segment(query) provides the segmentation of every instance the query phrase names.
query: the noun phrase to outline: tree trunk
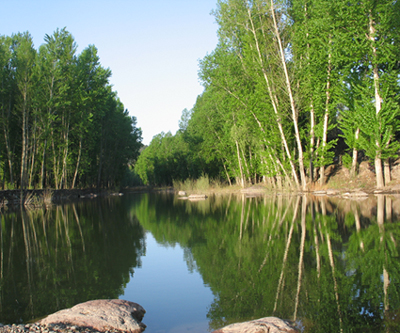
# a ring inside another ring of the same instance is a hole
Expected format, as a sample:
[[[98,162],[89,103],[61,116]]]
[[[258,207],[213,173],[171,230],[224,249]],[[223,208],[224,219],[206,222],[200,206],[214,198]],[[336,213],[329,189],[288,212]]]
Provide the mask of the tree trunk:
[[[375,34],[376,30],[374,24],[371,11],[370,10],[369,25],[369,34],[368,38],[371,43],[373,57],[372,58],[373,75],[374,79],[375,101],[375,106],[376,114],[378,115],[381,109],[382,99],[379,92],[379,71],[377,61],[377,51],[375,45]],[[384,186],[383,170],[382,167],[381,152],[382,146],[381,148],[377,140],[376,143],[375,168],[377,189],[382,189]]]
[[[229,182],[229,186],[232,186],[232,182],[231,181],[230,176],[226,167],[226,165],[224,161],[222,161],[224,168],[227,178],[228,182]]]
[[[32,149],[30,162],[29,179],[28,183],[30,188],[32,187],[33,178],[34,176],[33,175],[36,157],[37,152],[37,148],[36,129],[37,125],[35,120],[33,127],[35,128],[33,132],[33,136],[31,149]],[[36,187],[36,184],[33,185]]]
[[[383,170],[382,167],[382,161],[379,154],[378,153],[375,159],[375,167],[376,179],[377,189],[381,189],[384,188]]]
[[[21,164],[21,175],[20,173],[21,181],[21,190],[23,190],[26,186],[26,180],[27,158],[27,124],[28,120],[27,109],[27,90],[26,92],[27,87],[25,85],[25,90],[23,93],[22,119],[22,143]]]
[[[257,34],[254,25],[251,14],[250,8],[248,8],[248,14],[252,29],[251,31],[254,37],[255,42],[258,56],[259,65],[261,66],[264,79],[266,83],[268,92],[273,109],[276,117],[276,121],[279,131],[283,146],[284,146],[287,157],[288,157],[291,168],[293,178],[298,188],[300,186],[296,170],[288,144],[285,136],[282,124],[280,118],[278,110],[277,101],[275,94],[272,89],[270,82],[270,78],[269,78],[265,69],[264,63],[258,40]]]
[[[55,189],[59,189],[58,175],[59,173],[59,161],[57,157],[55,145],[54,140],[54,135],[53,130],[51,131],[52,141],[53,160],[53,169],[55,185]]]
[[[390,158],[387,158],[384,162],[384,180],[386,186],[391,180],[391,173],[390,162]]]
[[[79,144],[79,148],[77,161],[76,165],[73,179],[71,187],[71,189],[74,189],[78,173],[80,163],[82,147],[82,135],[80,138]]]
[[[46,154],[47,144],[47,140],[46,138],[44,143],[43,150],[42,160],[41,171],[41,189],[45,188],[44,187],[45,179],[45,162]]]
[[[62,188],[66,188],[68,187],[67,178],[67,161],[69,144],[68,135],[68,128],[67,131],[65,138],[65,146],[63,154],[63,159],[61,177],[60,186],[61,184]]]
[[[330,76],[331,78],[331,54],[329,51],[328,60],[327,78],[326,87],[326,91],[325,110],[323,128],[323,132],[322,143],[323,151],[322,149],[323,155],[321,156],[322,164],[321,162],[320,173],[320,184],[322,187],[325,183],[325,160],[324,162],[325,154],[325,148],[327,144],[328,129],[329,115],[329,107],[331,95],[330,91],[331,81]],[[331,45],[331,36],[329,36],[329,45]]]
[[[275,36],[278,42],[281,61],[286,81],[286,86],[288,95],[290,100],[290,104],[292,113],[292,118],[293,124],[295,131],[295,137],[297,145],[300,177],[301,185],[303,190],[306,190],[307,185],[306,180],[304,167],[304,163],[303,150],[301,142],[300,134],[298,126],[298,112],[296,108],[288,72],[285,59],[285,53],[283,49],[282,43],[276,19],[274,5],[273,0],[271,0],[271,13],[273,20],[275,31]]]
[[[315,125],[315,113],[313,104],[311,101],[310,110],[310,161],[309,166],[310,172],[309,170],[310,179],[313,184],[314,181],[314,163],[315,135],[314,129]]]
[[[102,171],[103,157],[103,135],[101,139],[101,144],[99,156],[99,164],[97,180],[97,188],[100,188],[101,178]]]
[[[4,134],[6,147],[7,153],[8,166],[9,168],[10,179],[9,181],[12,188],[14,184],[13,171],[13,164],[12,153],[10,144],[8,128],[7,130],[5,125],[4,127]]]
[[[353,148],[352,164],[350,172],[350,177],[353,178],[356,176],[357,165],[358,155],[358,150],[355,148]],[[355,134],[355,140],[357,141],[359,137],[360,130],[361,129],[357,128]]]
[[[237,155],[239,167],[240,175],[240,184],[243,189],[245,187],[244,178],[242,163],[240,155],[240,151],[238,142],[236,139],[235,142],[237,150]]]
[[[314,107],[313,98],[311,95],[310,110],[310,148],[309,153],[310,151],[309,171],[309,175],[311,183],[315,182],[314,181],[314,161],[315,139],[315,112]],[[307,65],[309,68],[310,64],[310,45],[308,41],[309,36],[309,32],[308,31],[306,32],[307,44],[307,57],[308,63]],[[305,3],[304,8],[305,18],[307,23],[308,16],[308,12],[307,3]],[[308,30],[307,26],[306,27],[306,31],[307,29]]]

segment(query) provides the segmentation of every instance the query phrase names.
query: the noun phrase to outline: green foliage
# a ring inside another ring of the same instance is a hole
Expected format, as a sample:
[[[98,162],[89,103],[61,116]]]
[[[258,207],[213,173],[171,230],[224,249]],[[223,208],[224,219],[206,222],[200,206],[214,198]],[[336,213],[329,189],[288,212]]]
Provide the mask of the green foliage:
[[[2,84],[0,90],[0,132],[0,160],[5,162],[1,165],[3,187],[12,188],[38,187],[67,188],[95,186],[112,187],[120,184],[129,166],[135,164],[141,145],[141,129],[136,127],[136,118],[129,115],[109,83],[111,71],[100,66],[97,50],[92,44],[84,49],[80,55],[76,55],[76,44],[72,35],[64,28],[56,30],[52,35],[46,35],[38,51],[33,48],[32,39],[28,32],[0,38],[0,74]]]
[[[346,153],[347,154],[342,155],[342,162],[345,167],[350,170],[352,165],[352,157],[350,155]]]
[[[400,37],[399,3],[390,1],[314,1],[294,0],[286,3],[278,2],[231,0],[219,0],[214,15],[217,21],[219,42],[216,48],[199,62],[199,77],[205,88],[191,111],[185,110],[180,123],[180,131],[185,143],[182,154],[188,165],[194,160],[201,165],[197,172],[189,174],[184,170],[177,175],[174,168],[168,169],[160,151],[160,156],[155,155],[149,168],[154,174],[163,173],[164,182],[169,184],[173,180],[197,179],[205,169],[212,178],[216,175],[229,181],[236,179],[243,183],[255,183],[263,177],[270,177],[272,184],[284,179],[293,185],[298,174],[302,175],[301,164],[319,167],[331,164],[342,151],[363,150],[372,160],[377,156],[382,159],[398,156],[399,84],[399,51],[396,46]],[[285,62],[281,61],[279,40],[285,50]],[[376,91],[382,101],[382,108],[377,112]],[[278,21],[275,27],[274,15]],[[301,160],[302,152],[306,152]]]

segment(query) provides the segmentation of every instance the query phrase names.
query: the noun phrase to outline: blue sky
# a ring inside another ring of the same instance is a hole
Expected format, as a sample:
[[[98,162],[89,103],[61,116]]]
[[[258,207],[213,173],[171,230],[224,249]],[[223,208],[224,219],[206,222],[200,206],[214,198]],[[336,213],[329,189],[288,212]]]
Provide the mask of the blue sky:
[[[153,136],[163,131],[175,134],[183,108],[192,109],[198,95],[202,93],[203,89],[198,80],[198,61],[213,50],[217,43],[217,25],[214,17],[210,13],[216,6],[216,0],[115,0],[111,1],[99,0],[71,0],[67,1],[51,0],[13,0],[3,2],[0,17],[0,34],[9,36],[13,33],[29,31],[32,36],[37,49],[42,44],[45,34],[51,35],[56,29],[65,27],[73,35],[78,46],[78,54],[90,44],[94,44],[98,49],[102,66],[111,69],[113,74],[110,81],[121,100],[132,115],[137,117],[138,125],[143,130],[143,144],[149,144]]]

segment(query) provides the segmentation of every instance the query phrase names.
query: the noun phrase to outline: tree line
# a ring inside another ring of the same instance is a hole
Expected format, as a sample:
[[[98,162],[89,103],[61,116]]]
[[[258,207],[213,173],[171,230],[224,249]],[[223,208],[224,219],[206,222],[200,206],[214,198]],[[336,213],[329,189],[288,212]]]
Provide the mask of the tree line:
[[[64,28],[56,30],[53,34],[44,36],[44,43],[36,50],[33,44],[32,36],[27,32],[14,34],[10,36],[0,36],[0,96],[0,183],[3,189],[28,188],[52,188],[56,189],[95,186],[100,187],[117,186],[126,176],[129,167],[137,157],[141,145],[141,129],[136,127],[136,118],[130,116],[109,82],[112,70],[101,67],[97,50],[94,45],[89,45],[80,54],[76,53],[77,47],[73,36]]]
[[[288,186],[303,189],[316,180],[322,185],[326,183],[325,168],[336,160],[348,167],[352,176],[356,175],[359,158],[367,158],[375,168],[377,188],[381,188],[391,181],[391,163],[398,157],[399,143],[398,132],[399,128],[400,22],[400,2],[390,0],[343,1],[315,0],[219,0],[214,14],[218,27],[219,42],[216,49],[199,62],[199,77],[204,86],[204,92],[199,96],[192,110],[184,112],[179,130],[174,136],[162,133],[154,138],[149,147],[144,150],[136,166],[136,171],[145,183],[160,184],[160,178],[166,183],[173,178],[184,179],[188,177],[196,178],[203,173],[224,178],[229,182],[234,180],[241,185],[263,181],[274,187]],[[167,150],[160,148],[168,142],[173,149]],[[161,173],[167,173],[168,177],[159,177]]]

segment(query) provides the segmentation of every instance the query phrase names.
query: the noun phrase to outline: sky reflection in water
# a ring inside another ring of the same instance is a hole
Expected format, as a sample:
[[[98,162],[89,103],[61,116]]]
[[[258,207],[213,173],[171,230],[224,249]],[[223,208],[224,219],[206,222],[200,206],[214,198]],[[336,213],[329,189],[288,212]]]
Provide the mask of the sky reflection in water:
[[[142,258],[142,267],[135,269],[134,277],[126,287],[122,298],[133,300],[143,306],[147,312],[143,321],[147,325],[146,332],[207,332],[208,327],[207,310],[213,299],[212,290],[203,284],[203,280],[197,271],[190,272],[184,259],[184,250],[178,245],[173,247],[158,244],[150,232],[146,232],[146,254]]]

